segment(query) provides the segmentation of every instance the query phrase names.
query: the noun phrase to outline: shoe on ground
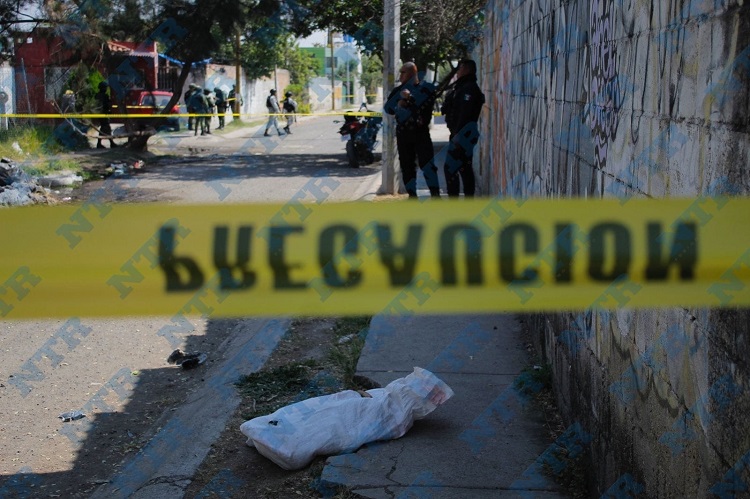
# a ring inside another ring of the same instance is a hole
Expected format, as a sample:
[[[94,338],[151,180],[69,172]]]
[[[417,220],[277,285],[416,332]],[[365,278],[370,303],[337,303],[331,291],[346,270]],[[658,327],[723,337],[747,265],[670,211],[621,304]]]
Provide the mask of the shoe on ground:
[[[267,131],[264,133],[264,137],[269,137],[270,135]]]

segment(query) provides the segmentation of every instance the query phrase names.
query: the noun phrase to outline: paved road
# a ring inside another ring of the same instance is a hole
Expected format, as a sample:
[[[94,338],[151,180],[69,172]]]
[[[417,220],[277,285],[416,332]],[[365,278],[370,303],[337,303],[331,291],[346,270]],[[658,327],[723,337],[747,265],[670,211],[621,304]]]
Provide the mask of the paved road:
[[[163,154],[179,154],[181,159],[162,162],[146,176],[138,176],[138,190],[158,192],[161,198],[176,202],[214,203],[219,202],[285,202],[299,197],[312,178],[316,178],[325,201],[347,201],[361,198],[367,190],[379,187],[380,163],[357,169],[348,168],[346,160],[345,146],[337,132],[340,125],[333,122],[340,117],[325,116],[313,118],[304,118],[292,128],[293,135],[263,137],[263,126],[250,127],[223,133],[215,133],[209,136],[195,136],[188,131],[160,135],[152,140],[151,150]],[[309,193],[304,200],[313,201],[314,193]]]
[[[88,320],[76,318],[51,321],[0,321],[0,470],[0,495],[85,496],[110,476],[127,454],[131,455],[148,440],[191,393],[200,393],[202,384],[211,382],[210,373],[222,370],[238,342],[249,342],[285,327],[285,322],[260,318],[227,320],[174,317]],[[89,183],[83,191],[89,194],[109,189],[114,199],[160,201],[182,203],[321,201],[330,202],[358,199],[379,187],[379,164],[359,169],[349,169],[333,116],[301,120],[291,136],[264,138],[259,127],[234,130],[228,133],[194,137],[186,131],[155,137],[151,150],[175,156],[161,160],[132,177]],[[192,371],[183,371],[164,362],[174,348],[208,353],[209,363]],[[63,423],[57,415],[70,410],[84,411],[86,418]],[[272,345],[265,345],[251,361],[257,363]]]

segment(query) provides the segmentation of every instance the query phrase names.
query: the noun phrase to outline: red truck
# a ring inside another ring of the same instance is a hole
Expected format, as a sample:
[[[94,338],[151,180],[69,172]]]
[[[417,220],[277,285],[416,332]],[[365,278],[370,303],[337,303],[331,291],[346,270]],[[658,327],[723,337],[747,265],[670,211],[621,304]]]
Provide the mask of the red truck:
[[[151,115],[161,113],[164,108],[169,102],[173,96],[173,92],[157,90],[151,91],[144,89],[133,89],[128,91],[125,97],[125,112],[120,111],[119,106],[114,102],[112,106],[112,114]],[[165,127],[176,131],[180,131],[180,124],[178,116],[165,117]],[[179,114],[179,105],[175,104],[169,114]],[[115,123],[122,123],[124,118],[116,117],[110,120]],[[135,118],[141,121],[142,118]]]

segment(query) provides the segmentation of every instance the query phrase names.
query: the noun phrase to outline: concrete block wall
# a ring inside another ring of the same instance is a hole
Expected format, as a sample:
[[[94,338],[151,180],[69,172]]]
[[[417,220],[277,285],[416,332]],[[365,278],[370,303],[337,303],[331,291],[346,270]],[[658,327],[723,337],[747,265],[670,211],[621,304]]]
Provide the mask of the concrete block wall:
[[[486,9],[486,29],[483,44],[477,49],[481,84],[488,99],[480,123],[482,133],[476,163],[479,190],[486,195],[538,197],[632,198],[695,197],[706,195],[749,195],[750,181],[750,5],[740,0],[490,0]],[[624,308],[612,313],[575,312],[532,316],[529,320],[554,371],[558,402],[569,423],[577,421],[591,434],[592,494],[599,496],[615,489],[656,497],[739,497],[750,490],[750,311],[745,310],[669,309],[635,310]]]

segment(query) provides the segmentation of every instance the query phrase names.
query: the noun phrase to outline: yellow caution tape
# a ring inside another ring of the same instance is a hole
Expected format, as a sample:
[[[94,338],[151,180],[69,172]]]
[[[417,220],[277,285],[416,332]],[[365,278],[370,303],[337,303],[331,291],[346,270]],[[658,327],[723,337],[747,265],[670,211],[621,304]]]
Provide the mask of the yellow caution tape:
[[[53,113],[29,113],[25,114],[13,113],[0,114],[0,118],[29,119],[99,119],[105,118],[116,119],[142,119],[146,118],[151,119],[176,118],[201,117],[216,117],[223,114],[225,116],[230,115],[235,117],[239,116],[244,117],[262,117],[275,116],[286,117],[290,113],[243,113],[239,114],[228,111],[225,113],[214,114],[206,113],[173,113],[165,115],[157,113],[152,114],[124,113],[114,113],[110,114],[94,113],[67,114]],[[344,110],[320,113],[291,113],[297,116],[359,116],[363,117],[374,116],[382,116],[381,112],[363,112],[343,111]],[[434,113],[436,116],[440,114]]]
[[[524,201],[485,199],[466,201],[322,204],[291,202],[281,205],[108,205],[94,201],[78,206],[12,208],[0,210],[0,318],[197,314],[223,316],[290,314],[317,315],[342,314],[531,311],[632,307],[747,307],[750,303],[750,200],[743,198],[700,198],[689,200],[532,200]],[[324,193],[327,188],[324,182],[296,198],[301,201],[312,192]]]

